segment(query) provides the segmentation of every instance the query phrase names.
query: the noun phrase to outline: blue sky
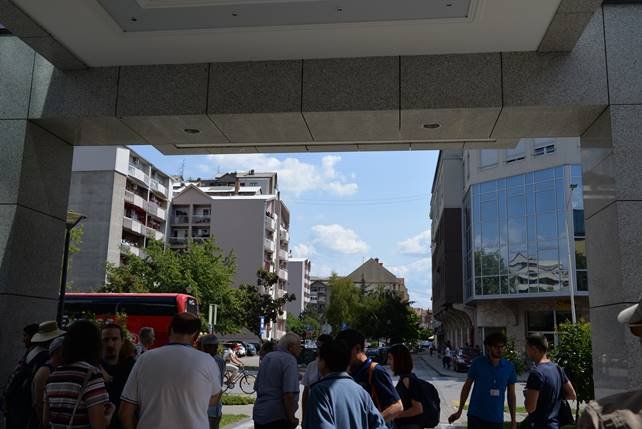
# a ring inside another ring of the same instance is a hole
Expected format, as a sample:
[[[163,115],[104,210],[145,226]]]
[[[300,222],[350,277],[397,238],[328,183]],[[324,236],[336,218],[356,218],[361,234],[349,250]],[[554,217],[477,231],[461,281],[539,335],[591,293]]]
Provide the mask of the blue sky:
[[[308,257],[312,262],[312,275],[328,275],[333,271],[345,276],[370,257],[378,257],[385,266],[399,276],[404,277],[412,299],[423,308],[430,307],[431,286],[430,239],[430,221],[429,216],[430,194],[438,153],[434,151],[395,152],[323,153],[185,156],[165,156],[150,146],[137,146],[135,150],[168,174],[177,174],[184,161],[184,177],[212,177],[228,171],[277,171],[282,198],[290,210],[290,246],[294,257]]]

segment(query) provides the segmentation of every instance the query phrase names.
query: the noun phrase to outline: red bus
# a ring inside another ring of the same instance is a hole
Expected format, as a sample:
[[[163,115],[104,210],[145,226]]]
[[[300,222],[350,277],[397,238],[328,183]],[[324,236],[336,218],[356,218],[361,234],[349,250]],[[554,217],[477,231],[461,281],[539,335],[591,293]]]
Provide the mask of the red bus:
[[[106,320],[113,319],[116,314],[123,313],[127,314],[127,328],[130,332],[134,342],[138,344],[138,333],[142,327],[150,327],[154,328],[156,340],[154,348],[168,343],[168,330],[172,317],[176,314],[182,312],[188,312],[199,315],[198,301],[193,297],[185,294],[152,294],[112,293],[66,293],[64,304],[64,319],[79,318],[86,314],[94,315],[99,320]]]

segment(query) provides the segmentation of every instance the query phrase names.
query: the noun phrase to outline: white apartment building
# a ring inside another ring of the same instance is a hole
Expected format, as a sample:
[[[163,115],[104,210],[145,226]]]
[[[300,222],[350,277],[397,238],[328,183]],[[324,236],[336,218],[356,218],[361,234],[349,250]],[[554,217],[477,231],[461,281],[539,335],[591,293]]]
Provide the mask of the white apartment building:
[[[288,260],[287,265],[288,275],[287,292],[296,296],[295,300],[290,302],[286,305],[286,309],[289,316],[298,317],[305,309],[311,300],[311,293],[310,288],[311,282],[310,278],[311,264],[310,259],[300,258],[295,259],[293,258]]]

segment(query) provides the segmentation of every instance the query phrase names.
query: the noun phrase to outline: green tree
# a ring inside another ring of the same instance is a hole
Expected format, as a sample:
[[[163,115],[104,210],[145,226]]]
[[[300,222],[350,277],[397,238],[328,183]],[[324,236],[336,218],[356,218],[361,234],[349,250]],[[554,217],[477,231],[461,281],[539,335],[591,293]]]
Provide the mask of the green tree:
[[[334,272],[329,280],[328,285],[330,293],[330,302],[327,308],[326,315],[327,322],[331,325],[335,334],[339,331],[343,323],[347,323],[350,326],[354,326],[359,319],[362,304],[361,303],[362,294],[358,288],[354,286],[351,280],[337,276]]]
[[[257,273],[257,282],[258,286],[250,285],[241,285],[236,294],[240,311],[237,313],[238,322],[260,337],[260,318],[264,317],[265,323],[271,322],[275,323],[280,315],[284,315],[283,306],[288,302],[295,300],[296,296],[292,294],[285,293],[280,297],[276,299],[272,298],[272,292],[278,280],[277,274],[260,269]]]
[[[238,328],[238,316],[239,310],[237,296],[231,287],[236,267],[235,259],[232,253],[225,254],[215,243],[212,238],[201,243],[192,243],[183,251],[173,251],[165,248],[162,242],[150,242],[145,250],[145,257],[139,257],[130,253],[124,255],[124,263],[119,266],[107,264],[107,283],[100,289],[105,292],[124,293],[132,292],[139,293],[186,293],[195,297],[204,310],[211,304],[217,304],[219,308],[217,330],[221,332],[229,332]]]
[[[518,375],[522,373],[526,370],[526,364],[525,357],[523,352],[517,349],[515,339],[513,338],[509,338],[505,346],[504,353],[503,357],[513,364]]]
[[[559,338],[559,344],[552,352],[550,358],[562,367],[575,388],[577,396],[577,401],[576,418],[579,411],[579,406],[580,402],[588,402],[594,399],[591,329],[590,323],[584,321],[580,321],[574,325],[572,322],[564,322],[558,326],[557,331]]]
[[[418,316],[411,306],[412,302],[405,301],[397,294],[386,290],[381,286],[362,297],[361,304],[358,310],[358,319],[356,328],[369,338],[387,338],[391,343],[415,342],[419,339],[420,329]]]

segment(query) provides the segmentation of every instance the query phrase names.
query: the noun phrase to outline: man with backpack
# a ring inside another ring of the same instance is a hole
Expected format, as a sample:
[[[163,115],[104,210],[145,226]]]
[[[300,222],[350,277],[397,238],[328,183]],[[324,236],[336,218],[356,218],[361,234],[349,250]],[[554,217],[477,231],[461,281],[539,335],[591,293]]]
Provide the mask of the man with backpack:
[[[350,374],[356,382],[362,386],[370,395],[374,403],[385,419],[386,423],[391,423],[403,409],[403,404],[393,384],[390,376],[387,371],[365,355],[365,337],[360,333],[353,329],[347,329],[337,334],[336,339],[342,341],[347,345],[351,352]]]

